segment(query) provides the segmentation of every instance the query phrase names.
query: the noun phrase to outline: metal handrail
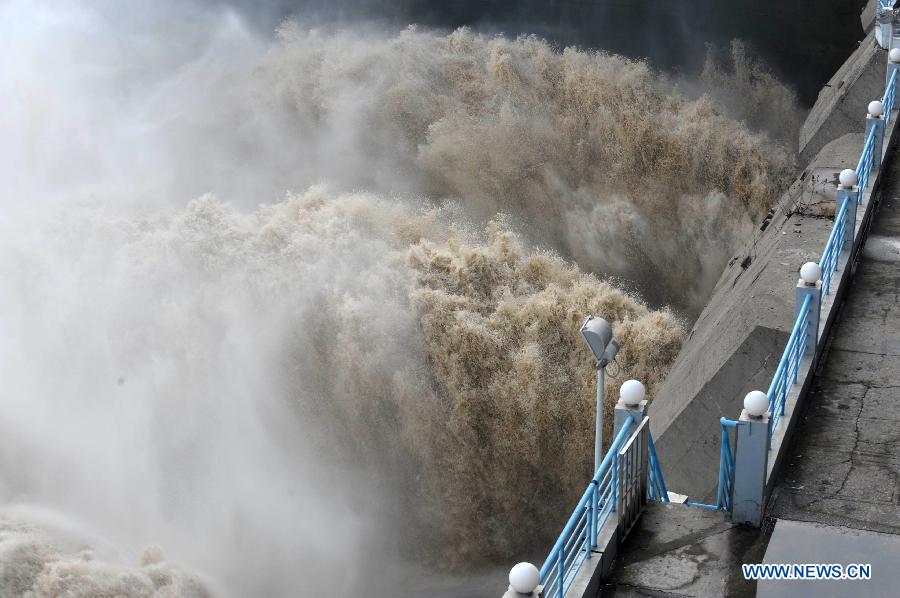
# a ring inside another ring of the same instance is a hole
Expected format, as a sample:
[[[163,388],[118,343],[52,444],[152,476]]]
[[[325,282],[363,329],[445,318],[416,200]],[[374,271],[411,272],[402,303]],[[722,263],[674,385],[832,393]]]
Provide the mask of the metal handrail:
[[[840,256],[843,251],[846,236],[845,232],[847,226],[856,225],[848,222],[849,206],[849,196],[842,203],[835,218],[835,222],[819,263],[822,274],[823,290],[823,294],[827,295],[830,291],[830,285],[832,277],[838,268]]]
[[[798,374],[803,355],[807,353],[809,316],[813,297],[806,295],[794,321],[791,333],[767,393],[771,415],[769,429],[770,439],[776,429],[781,417],[785,414],[786,400],[790,387],[798,382]],[[833,227],[819,262],[822,280],[822,293],[826,295],[830,294],[832,278],[840,266],[840,257],[844,250],[847,237],[847,228],[855,226],[855,222],[849,222],[850,206],[850,196],[844,199],[836,213]],[[861,192],[855,194],[857,203],[861,203],[863,192],[867,187],[876,159],[880,160],[881,156],[875,156],[875,141],[877,129],[873,125],[868,132],[856,170],[858,187]],[[897,83],[897,71],[894,71],[888,81],[883,101],[886,123],[893,109],[894,93]]]
[[[873,157],[876,128],[872,127],[869,131],[856,169],[857,179],[857,184],[860,190],[866,189],[868,184],[869,178],[873,168]],[[861,203],[862,195],[860,192],[857,199],[857,204]],[[876,158],[880,159],[880,155]]]
[[[690,502],[685,503],[689,506],[713,510],[720,510],[730,512],[732,508],[732,496],[735,472],[734,457],[734,450],[732,446],[730,429],[739,426],[740,422],[721,417],[720,421],[721,427],[721,439],[720,460],[717,493],[717,503],[714,505]]]
[[[608,451],[540,570],[540,578],[544,589],[542,595],[548,597],[563,598],[580,570],[585,560],[590,557],[591,548],[596,548],[599,535],[612,512],[616,510],[618,478],[618,455],[622,445],[629,439],[629,433],[635,422],[629,415],[624,424],[615,437]]]
[[[666,503],[670,501],[653,439],[652,434],[649,434],[648,439],[649,461],[649,490],[650,498],[654,500]]]
[[[884,108],[885,130],[887,130],[890,120],[895,100],[895,93],[897,82],[897,72],[896,68],[892,73],[888,81],[882,103]]]
[[[627,441],[618,452],[617,506],[619,538],[625,537],[639,517],[647,501],[648,489],[649,452],[648,448],[649,426],[649,417],[645,416]]]
[[[732,507],[732,495],[735,473],[734,451],[732,447],[730,429],[738,426],[739,422],[727,419],[723,417],[719,419],[722,427],[722,437],[720,459],[720,470],[718,487],[717,492],[717,506],[722,510],[731,512]]]
[[[767,394],[771,416],[769,427],[769,437],[773,434],[781,417],[784,413],[786,399],[790,386],[797,383],[799,366],[807,347],[809,314],[812,298],[809,294],[803,302],[795,320],[793,329],[779,363]]]

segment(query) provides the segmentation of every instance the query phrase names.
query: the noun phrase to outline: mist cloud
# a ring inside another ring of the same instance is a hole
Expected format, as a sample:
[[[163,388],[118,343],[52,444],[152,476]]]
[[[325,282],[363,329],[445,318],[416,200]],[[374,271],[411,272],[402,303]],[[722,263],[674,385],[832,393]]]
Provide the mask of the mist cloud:
[[[312,595],[348,595],[375,579],[386,586],[410,562],[466,564],[503,560],[541,546],[589,472],[593,400],[590,358],[579,344],[576,329],[587,312],[613,320],[623,340],[622,377],[641,377],[654,390],[678,352],[683,332],[680,316],[700,306],[725,261],[791,171],[790,153],[730,118],[713,98],[683,98],[642,63],[600,53],[560,50],[533,36],[512,40],[473,33],[319,28],[295,20],[282,26],[275,39],[260,34],[232,9],[210,4],[68,2],[5,2],[0,9],[0,51],[11,57],[0,80],[0,206],[0,376],[0,496],[19,543],[37,547],[22,562],[13,546],[2,566],[24,566],[52,588],[73,569],[86,586],[123,567],[136,577],[135,596],[163,590],[141,559],[148,545],[163,547],[166,576],[217,596],[281,596],[302,587]],[[529,479],[555,497],[543,503],[510,499],[515,479]],[[73,535],[94,548],[89,566],[63,538]]]

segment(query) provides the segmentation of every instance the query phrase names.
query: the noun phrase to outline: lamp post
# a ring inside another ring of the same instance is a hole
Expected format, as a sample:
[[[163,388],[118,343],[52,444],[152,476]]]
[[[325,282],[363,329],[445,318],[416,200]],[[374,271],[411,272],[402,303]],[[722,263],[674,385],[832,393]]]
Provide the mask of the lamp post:
[[[586,318],[581,328],[581,334],[596,360],[597,380],[597,388],[595,434],[595,448],[594,452],[595,462],[595,472],[600,468],[603,456],[602,452],[603,424],[605,373],[606,366],[615,359],[620,347],[619,343],[613,338],[612,326],[604,319],[591,315]]]

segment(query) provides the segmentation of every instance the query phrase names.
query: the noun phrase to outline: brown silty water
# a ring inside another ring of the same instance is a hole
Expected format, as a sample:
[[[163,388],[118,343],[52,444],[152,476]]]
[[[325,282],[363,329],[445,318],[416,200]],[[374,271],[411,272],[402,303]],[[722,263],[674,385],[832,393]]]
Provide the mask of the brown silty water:
[[[678,352],[689,316],[702,304],[721,268],[781,187],[793,166],[788,152],[727,114],[738,97],[683,95],[644,64],[597,52],[554,48],[542,39],[489,37],[469,32],[313,30],[288,22],[273,41],[257,38],[235,16],[200,7],[175,24],[163,18],[171,7],[148,8],[139,33],[128,19],[74,2],[60,6],[14,2],[0,9],[2,28],[15,21],[23,34],[7,38],[0,49],[27,62],[0,83],[3,166],[0,272],[0,371],[6,391],[0,399],[0,579],[16,579],[6,595],[244,596],[347,595],[367,586],[389,587],[413,566],[433,570],[503,562],[546,546],[591,473],[593,433],[594,365],[576,331],[587,313],[610,319],[622,344],[619,374],[607,387],[608,412],[622,380],[640,378],[652,396]],[[705,78],[782,102],[787,94],[738,51],[729,67],[710,67]]]

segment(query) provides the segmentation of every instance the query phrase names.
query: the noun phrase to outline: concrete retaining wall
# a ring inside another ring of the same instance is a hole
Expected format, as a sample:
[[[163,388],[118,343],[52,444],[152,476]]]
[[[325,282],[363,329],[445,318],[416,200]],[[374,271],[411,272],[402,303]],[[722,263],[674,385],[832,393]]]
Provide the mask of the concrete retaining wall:
[[[841,169],[855,167],[864,141],[861,133],[842,136],[827,145],[782,198],[774,211],[742,254],[735,256],[720,278],[710,301],[695,324],[670,373],[650,407],[651,427],[669,490],[691,495],[691,500],[712,501],[716,490],[720,444],[719,417],[736,418],[741,411],[743,398],[750,390],[766,390],[773,376],[793,323],[795,291],[799,268],[806,261],[818,261],[832,228],[834,182]]]

